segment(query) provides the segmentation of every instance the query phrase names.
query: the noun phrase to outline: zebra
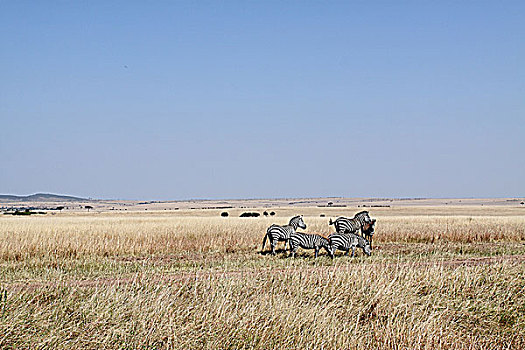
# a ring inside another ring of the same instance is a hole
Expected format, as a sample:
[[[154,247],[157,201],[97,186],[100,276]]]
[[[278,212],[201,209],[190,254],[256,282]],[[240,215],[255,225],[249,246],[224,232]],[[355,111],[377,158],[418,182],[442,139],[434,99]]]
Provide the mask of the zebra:
[[[337,249],[341,250],[346,251],[345,255],[348,255],[350,249],[352,249],[352,257],[354,257],[356,247],[362,248],[364,253],[368,256],[372,255],[371,254],[371,250],[370,243],[364,238],[356,234],[348,233],[332,233],[328,238],[331,248],[331,256],[333,257]]]
[[[295,233],[298,228],[306,229],[306,224],[304,223],[302,215],[298,215],[291,218],[288,225],[282,226],[274,224],[269,227],[263,240],[263,243],[261,251],[263,251],[266,243],[267,237],[271,245],[272,253],[275,256],[275,247],[278,241],[285,241],[285,249],[286,247],[286,243],[289,239],[291,234]]]
[[[365,226],[371,223],[371,219],[368,211],[362,211],[356,214],[355,214],[353,218],[340,217],[333,221],[330,218],[329,225],[334,225],[337,233],[355,233],[361,229],[361,231],[364,231]]]
[[[295,232],[290,235],[289,241],[290,251],[295,259],[295,254],[298,248],[300,247],[304,249],[315,249],[315,258],[317,258],[320,248],[324,248],[331,257],[332,255],[331,248],[328,239],[317,234],[308,234],[299,232]]]
[[[375,229],[376,219],[372,219],[370,223],[371,224],[365,225],[363,232],[362,230],[362,232],[365,239],[370,242],[370,247],[372,250],[372,240]]]

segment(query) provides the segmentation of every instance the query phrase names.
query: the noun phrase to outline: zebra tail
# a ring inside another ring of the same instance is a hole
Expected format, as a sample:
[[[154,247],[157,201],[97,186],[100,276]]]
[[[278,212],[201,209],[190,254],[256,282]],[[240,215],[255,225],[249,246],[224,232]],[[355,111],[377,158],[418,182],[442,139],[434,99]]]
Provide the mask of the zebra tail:
[[[268,228],[263,240],[263,243],[261,251],[261,253],[264,249],[268,235],[268,234],[270,230],[270,228]]]
[[[263,241],[261,252],[265,251],[264,250],[265,244],[266,244],[267,236],[269,235],[265,234]]]
[[[330,225],[334,225],[334,223],[330,217],[329,224]]]

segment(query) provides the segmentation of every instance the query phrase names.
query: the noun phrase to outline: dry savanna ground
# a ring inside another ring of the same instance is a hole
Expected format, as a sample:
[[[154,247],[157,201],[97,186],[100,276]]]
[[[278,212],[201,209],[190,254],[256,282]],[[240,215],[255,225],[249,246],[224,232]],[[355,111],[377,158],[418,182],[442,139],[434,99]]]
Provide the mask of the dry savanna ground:
[[[238,218],[239,209],[232,209],[228,218],[219,217],[222,210],[180,210],[176,211],[60,213],[37,216],[0,216],[0,349],[47,348],[256,349],[290,348],[317,349],[421,348],[428,349],[517,349],[525,347],[525,209],[518,207],[440,206],[368,209],[378,221],[372,257],[365,257],[359,250],[355,259],[340,254],[332,261],[324,252],[314,261],[313,252],[301,250],[296,260],[281,251],[276,257],[260,253],[264,232],[271,223],[285,224],[293,214],[304,214],[308,232],[329,234],[328,218],[341,214],[353,215],[359,208],[282,207],[270,209],[278,213],[274,217]]]

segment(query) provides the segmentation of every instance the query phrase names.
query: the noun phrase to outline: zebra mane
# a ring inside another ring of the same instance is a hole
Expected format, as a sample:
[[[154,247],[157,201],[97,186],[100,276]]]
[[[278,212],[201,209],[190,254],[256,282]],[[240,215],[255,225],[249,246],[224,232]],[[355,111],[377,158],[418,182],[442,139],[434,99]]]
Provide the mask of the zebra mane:
[[[301,219],[302,215],[298,215],[293,217],[292,217],[289,222],[289,225],[293,225],[294,223],[299,221]]]
[[[366,217],[370,218],[369,216],[369,212],[367,211],[362,211],[354,215],[354,219],[359,221],[362,226],[366,221],[365,219]]]

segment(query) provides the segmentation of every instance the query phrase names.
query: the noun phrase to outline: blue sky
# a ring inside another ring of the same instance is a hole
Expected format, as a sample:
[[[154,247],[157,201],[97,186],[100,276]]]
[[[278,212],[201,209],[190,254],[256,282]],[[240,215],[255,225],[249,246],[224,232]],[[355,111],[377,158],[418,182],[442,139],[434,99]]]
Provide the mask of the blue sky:
[[[320,1],[210,2],[58,1],[52,2],[0,1],[0,193],[21,194],[48,192],[99,198],[152,199],[294,197],[319,196],[426,197],[472,197],[525,196],[525,3],[520,1],[466,2],[326,2]]]

